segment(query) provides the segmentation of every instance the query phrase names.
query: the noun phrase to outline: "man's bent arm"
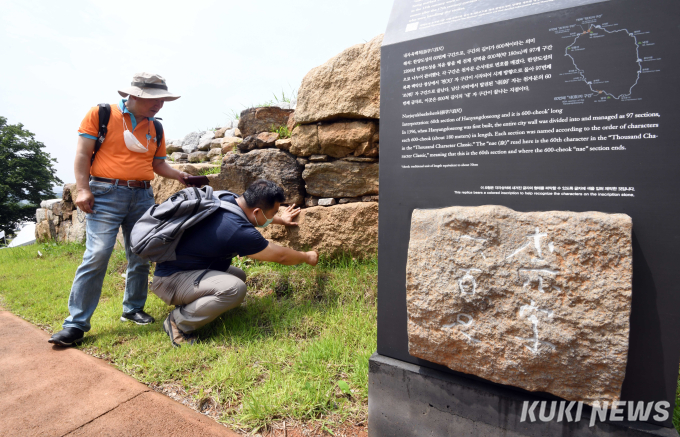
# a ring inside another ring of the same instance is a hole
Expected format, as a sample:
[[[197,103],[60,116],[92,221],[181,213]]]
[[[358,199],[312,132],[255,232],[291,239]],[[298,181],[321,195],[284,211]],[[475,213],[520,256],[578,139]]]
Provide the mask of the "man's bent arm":
[[[267,261],[274,262],[285,265],[295,265],[305,263],[314,266],[318,263],[318,253],[313,251],[307,252],[301,252],[288,248],[280,246],[270,242],[266,248],[260,252],[247,256],[250,258],[261,261]]]
[[[91,192],[89,186],[89,181],[91,161],[95,145],[95,140],[80,135],[78,138],[76,154],[74,164],[74,168],[77,190],[77,196],[76,205],[83,211],[87,213],[92,213],[92,209],[94,205],[94,197]]]
[[[177,170],[173,168],[163,159],[153,159],[153,171],[160,176],[168,178],[175,179],[182,183],[186,185],[184,178],[191,175]]]

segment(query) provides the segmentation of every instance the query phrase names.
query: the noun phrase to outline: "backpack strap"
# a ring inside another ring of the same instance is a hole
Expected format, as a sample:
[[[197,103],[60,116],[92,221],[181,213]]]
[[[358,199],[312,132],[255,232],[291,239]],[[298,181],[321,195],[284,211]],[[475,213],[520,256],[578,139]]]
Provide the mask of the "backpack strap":
[[[107,132],[107,128],[110,117],[111,110],[110,109],[110,105],[106,103],[99,103],[98,106],[98,112],[99,124],[98,137],[95,142],[95,147],[91,159],[91,166],[93,163],[96,155],[105,139]]]
[[[232,192],[225,190],[221,190],[223,191],[218,191],[213,193],[215,198],[220,201],[220,208],[227,210],[236,214],[244,219],[244,220],[249,221],[243,211],[239,206],[227,201],[221,200],[222,195],[231,195],[238,199],[239,196]]]
[[[157,152],[163,137],[164,132],[163,129],[162,123],[158,119],[154,118],[154,121],[153,121],[156,133],[156,152]],[[155,157],[155,152],[154,155]]]

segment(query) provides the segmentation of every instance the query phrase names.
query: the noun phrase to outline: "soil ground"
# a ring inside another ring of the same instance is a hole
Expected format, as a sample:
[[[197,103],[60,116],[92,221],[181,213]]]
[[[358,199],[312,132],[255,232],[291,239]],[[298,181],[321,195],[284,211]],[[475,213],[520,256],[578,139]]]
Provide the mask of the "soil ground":
[[[119,436],[142,436],[157,435],[185,437],[193,436],[237,437],[236,433],[208,418],[154,391],[114,368],[105,362],[72,348],[60,348],[47,343],[49,335],[27,322],[0,308],[0,394],[0,425],[3,435],[30,436],[87,436],[96,435]]]

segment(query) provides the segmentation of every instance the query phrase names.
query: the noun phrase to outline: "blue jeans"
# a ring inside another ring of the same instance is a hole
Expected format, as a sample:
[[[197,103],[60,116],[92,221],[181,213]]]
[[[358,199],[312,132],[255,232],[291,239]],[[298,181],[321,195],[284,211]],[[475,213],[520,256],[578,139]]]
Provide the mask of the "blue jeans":
[[[64,320],[63,327],[73,327],[86,331],[91,330],[90,320],[98,304],[109,260],[116,242],[119,227],[122,226],[127,260],[128,262],[125,291],[123,303],[123,312],[133,313],[143,309],[147,298],[148,286],[149,262],[132,253],[130,249],[130,234],[135,222],[154,204],[153,189],[134,188],[90,181],[90,189],[94,197],[94,213],[87,214],[86,235],[86,248],[82,263],[77,270],[69,298],[69,317]]]

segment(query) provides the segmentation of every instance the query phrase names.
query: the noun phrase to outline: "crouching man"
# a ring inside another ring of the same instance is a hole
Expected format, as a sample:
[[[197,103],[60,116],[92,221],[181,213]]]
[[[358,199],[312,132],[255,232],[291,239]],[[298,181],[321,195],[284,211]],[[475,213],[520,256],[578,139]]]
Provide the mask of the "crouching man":
[[[185,231],[176,249],[176,260],[159,263],[156,268],[151,289],[165,304],[177,306],[163,322],[163,328],[176,348],[184,344],[193,344],[197,338],[194,332],[227,311],[240,305],[246,296],[245,274],[242,270],[231,265],[232,258],[237,255],[263,261],[269,261],[287,265],[305,263],[315,266],[319,255],[314,251],[300,252],[268,242],[254,227],[264,228],[270,224],[296,226],[295,219],[301,210],[293,205],[287,208],[280,216],[275,216],[285,198],[283,189],[270,181],[260,179],[249,186],[241,197],[223,196],[222,200],[236,204],[243,212],[247,220],[234,212],[221,208],[195,226]]]

